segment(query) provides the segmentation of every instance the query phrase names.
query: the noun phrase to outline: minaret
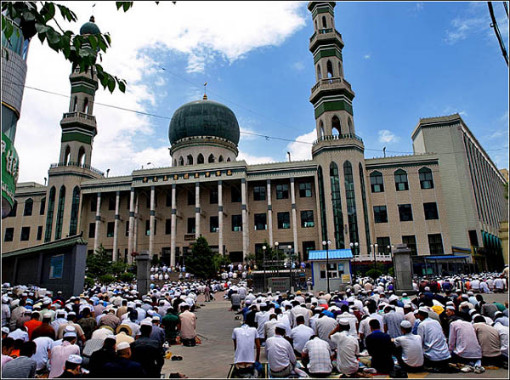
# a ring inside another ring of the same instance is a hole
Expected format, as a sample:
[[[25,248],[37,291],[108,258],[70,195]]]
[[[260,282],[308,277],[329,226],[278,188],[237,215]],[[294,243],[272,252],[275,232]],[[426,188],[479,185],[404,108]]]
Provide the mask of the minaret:
[[[97,133],[97,125],[93,110],[95,95],[98,85],[97,75],[94,67],[90,67],[87,71],[81,72],[79,67],[73,67],[70,75],[71,93],[68,112],[64,113],[60,123],[62,131],[61,140],[61,145],[58,163],[50,166],[46,201],[45,242],[56,240],[77,234],[82,230],[80,225],[81,197],[81,184],[84,180],[104,177],[103,173],[91,167],[91,159],[93,140]],[[89,21],[80,28],[80,34],[84,36],[101,33],[92,16]]]
[[[344,45],[341,34],[335,29],[335,2],[310,2],[307,7],[312,14],[314,30],[309,47],[314,59],[316,83],[311,90],[310,102],[314,105],[317,139],[312,148],[312,156],[319,166],[317,182],[319,219],[321,227],[321,241],[331,241],[331,249],[349,248],[350,243],[358,243],[357,254],[367,252],[370,245],[370,216],[368,210],[366,191],[366,179],[364,165],[364,146],[362,140],[355,133],[352,102],[355,95],[349,82],[345,81],[342,51]]]

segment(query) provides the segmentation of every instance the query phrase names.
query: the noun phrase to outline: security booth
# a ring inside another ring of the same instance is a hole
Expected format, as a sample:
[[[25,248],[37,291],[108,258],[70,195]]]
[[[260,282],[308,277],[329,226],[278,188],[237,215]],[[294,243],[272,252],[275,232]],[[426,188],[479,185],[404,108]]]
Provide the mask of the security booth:
[[[344,290],[351,285],[351,259],[353,258],[351,249],[334,249],[332,250],[319,250],[309,251],[309,260],[312,270],[312,285],[314,291],[333,291]]]

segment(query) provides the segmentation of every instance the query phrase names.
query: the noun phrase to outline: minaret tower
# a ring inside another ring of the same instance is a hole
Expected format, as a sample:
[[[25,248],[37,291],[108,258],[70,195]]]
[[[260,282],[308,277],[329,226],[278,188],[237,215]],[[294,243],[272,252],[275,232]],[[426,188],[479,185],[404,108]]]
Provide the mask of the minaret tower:
[[[314,59],[316,83],[311,90],[310,102],[314,105],[317,139],[312,148],[312,156],[319,165],[318,172],[318,205],[321,230],[321,241],[331,241],[331,249],[349,248],[353,242],[353,254],[367,253],[370,245],[370,216],[368,210],[366,191],[366,179],[364,165],[364,146],[362,140],[355,133],[352,102],[355,95],[350,83],[346,81],[344,75],[342,50],[344,45],[341,35],[335,28],[334,2],[310,2],[307,7],[312,14],[314,30],[309,47]]]
[[[91,167],[91,159],[93,140],[97,133],[97,125],[93,110],[95,95],[98,85],[98,81],[95,68],[91,66],[86,72],[80,72],[80,67],[73,67],[70,75],[71,93],[68,112],[64,113],[60,123],[62,131],[61,140],[61,145],[58,163],[52,164],[49,171],[48,187],[46,199],[46,207],[45,242],[60,239],[80,233],[81,184],[84,180],[104,177],[103,173]],[[93,17],[81,27],[80,34],[84,36],[101,33],[95,22]]]

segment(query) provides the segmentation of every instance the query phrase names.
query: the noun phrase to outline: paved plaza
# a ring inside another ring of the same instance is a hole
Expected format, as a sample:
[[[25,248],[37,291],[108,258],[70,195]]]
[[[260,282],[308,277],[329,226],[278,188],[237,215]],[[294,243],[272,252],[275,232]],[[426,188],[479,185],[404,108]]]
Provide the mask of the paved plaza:
[[[166,360],[162,372],[167,378],[170,373],[179,372],[191,378],[226,378],[234,357],[233,343],[231,337],[233,329],[239,326],[241,322],[235,319],[235,314],[229,310],[230,302],[223,300],[223,293],[216,293],[216,302],[203,303],[204,297],[200,294],[197,305],[205,305],[196,311],[197,319],[197,330],[202,343],[194,347],[186,347],[179,345],[169,347],[173,355],[182,356],[183,360],[179,361]],[[446,374],[442,373],[436,374],[426,372],[415,374],[409,374],[409,378],[507,378],[508,371],[503,369],[493,370],[487,369],[485,373],[479,374],[470,373]],[[508,293],[502,294],[484,294],[484,298],[488,302],[498,301],[503,302],[508,300]],[[261,348],[261,361],[266,362],[265,349]],[[386,378],[389,376],[374,376],[378,378]]]

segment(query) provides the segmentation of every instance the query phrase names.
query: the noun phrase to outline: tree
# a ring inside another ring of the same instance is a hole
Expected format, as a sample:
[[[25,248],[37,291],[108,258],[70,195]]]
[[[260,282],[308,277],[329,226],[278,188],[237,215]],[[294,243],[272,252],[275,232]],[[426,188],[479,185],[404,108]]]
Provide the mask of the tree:
[[[215,259],[215,255],[210,248],[207,241],[204,237],[199,237],[194,244],[192,250],[192,255],[186,258],[186,267],[188,272],[194,273],[196,277],[204,279],[208,279],[216,277],[217,273],[218,265]]]
[[[104,88],[112,92],[118,87],[121,92],[125,92],[126,86],[126,81],[106,72],[96,59],[102,60],[102,55],[111,45],[111,38],[109,33],[103,33],[87,35],[76,35],[70,30],[63,30],[58,21],[78,22],[76,14],[66,6],[49,1],[41,2],[2,2],[2,32],[8,41],[14,33],[22,32],[24,39],[30,39],[36,35],[42,43],[46,42],[50,48],[64,55],[65,59],[71,62],[73,67],[79,67],[81,72],[85,72],[91,67],[95,67],[99,81]],[[125,12],[134,6],[134,2],[116,2],[117,10],[121,9]]]

